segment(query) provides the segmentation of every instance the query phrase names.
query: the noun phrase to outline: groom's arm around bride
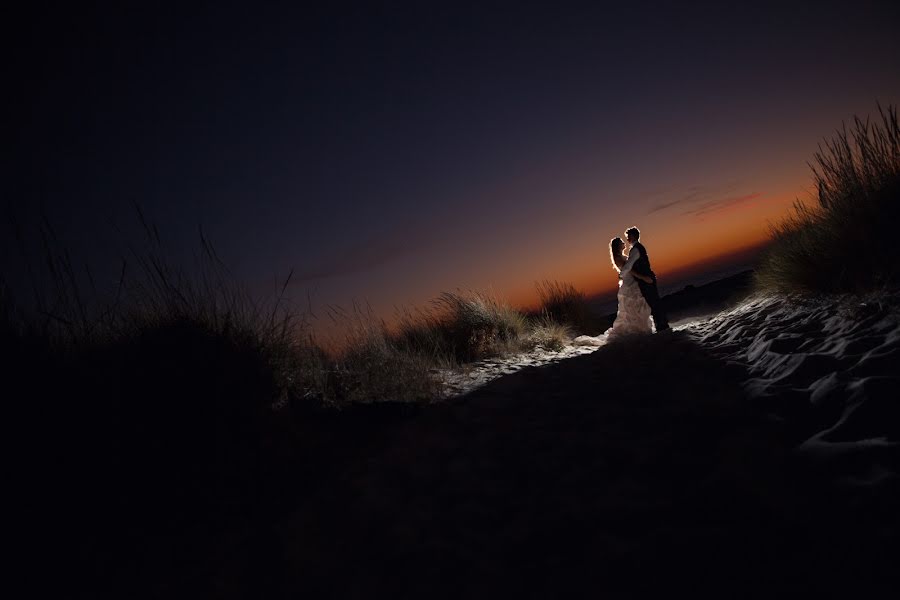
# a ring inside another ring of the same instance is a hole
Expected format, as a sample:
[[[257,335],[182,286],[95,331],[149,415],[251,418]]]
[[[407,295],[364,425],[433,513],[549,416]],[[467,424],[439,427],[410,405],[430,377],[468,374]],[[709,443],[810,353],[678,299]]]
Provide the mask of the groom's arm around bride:
[[[633,246],[629,252],[629,253],[626,261],[621,270],[620,277],[630,272],[632,276],[640,282],[649,283],[655,283],[655,276],[652,272],[646,273],[642,273],[635,267],[635,263],[640,259],[642,255],[639,248]]]

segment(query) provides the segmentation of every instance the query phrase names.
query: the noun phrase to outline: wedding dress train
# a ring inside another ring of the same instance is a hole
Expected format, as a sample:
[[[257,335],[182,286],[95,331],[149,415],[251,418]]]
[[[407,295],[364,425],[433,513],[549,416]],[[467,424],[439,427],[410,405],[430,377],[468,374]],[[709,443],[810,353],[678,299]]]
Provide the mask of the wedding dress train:
[[[612,327],[606,330],[602,335],[594,337],[585,335],[577,337],[574,341],[575,345],[600,346],[611,340],[630,335],[649,334],[653,332],[651,321],[651,310],[641,292],[637,281],[630,273],[626,273],[619,282],[619,290],[617,296],[618,305],[617,314]]]
[[[608,340],[625,335],[640,334],[652,334],[651,315],[650,307],[642,295],[638,282],[630,273],[625,273],[620,281],[620,287],[617,295],[618,303],[617,315],[612,327],[605,332]]]

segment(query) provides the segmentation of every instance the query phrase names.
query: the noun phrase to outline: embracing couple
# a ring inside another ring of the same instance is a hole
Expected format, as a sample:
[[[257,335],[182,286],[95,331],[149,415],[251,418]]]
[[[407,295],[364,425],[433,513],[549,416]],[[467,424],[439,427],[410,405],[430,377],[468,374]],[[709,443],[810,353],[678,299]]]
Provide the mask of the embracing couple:
[[[613,238],[610,243],[610,253],[613,266],[619,273],[618,310],[613,326],[605,332],[609,339],[628,334],[652,333],[651,316],[657,332],[662,332],[670,329],[667,319],[658,294],[656,276],[651,268],[648,254],[640,239],[640,232],[637,227],[632,227],[625,231],[628,249],[626,254],[626,243],[619,237]]]

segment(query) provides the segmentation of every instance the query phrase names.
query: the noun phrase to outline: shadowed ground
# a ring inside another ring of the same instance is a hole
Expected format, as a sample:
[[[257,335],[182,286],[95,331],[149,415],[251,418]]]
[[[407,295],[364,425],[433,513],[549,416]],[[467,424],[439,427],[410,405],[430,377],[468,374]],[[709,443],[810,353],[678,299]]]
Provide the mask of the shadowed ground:
[[[256,533],[234,533],[217,543],[208,579],[223,592],[258,591],[365,597],[387,595],[461,597],[495,594],[546,597],[576,590],[622,597],[677,590],[754,596],[764,592],[778,596],[881,588],[887,584],[897,531],[891,498],[897,499],[897,489],[841,489],[831,486],[792,456],[787,430],[749,404],[738,383],[745,373],[711,358],[685,331],[609,345],[592,354],[510,375],[452,403],[405,411],[389,406],[363,407],[309,422],[309,455],[300,460],[292,476],[309,484],[297,505],[274,511]]]

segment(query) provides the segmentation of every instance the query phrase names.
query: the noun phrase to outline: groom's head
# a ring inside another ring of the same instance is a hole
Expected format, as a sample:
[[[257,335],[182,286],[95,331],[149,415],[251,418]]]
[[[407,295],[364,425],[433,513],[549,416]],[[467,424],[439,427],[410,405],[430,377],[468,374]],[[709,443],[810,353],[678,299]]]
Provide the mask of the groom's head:
[[[633,245],[635,243],[639,241],[640,235],[640,230],[636,227],[631,227],[625,231],[625,234],[629,243]]]

